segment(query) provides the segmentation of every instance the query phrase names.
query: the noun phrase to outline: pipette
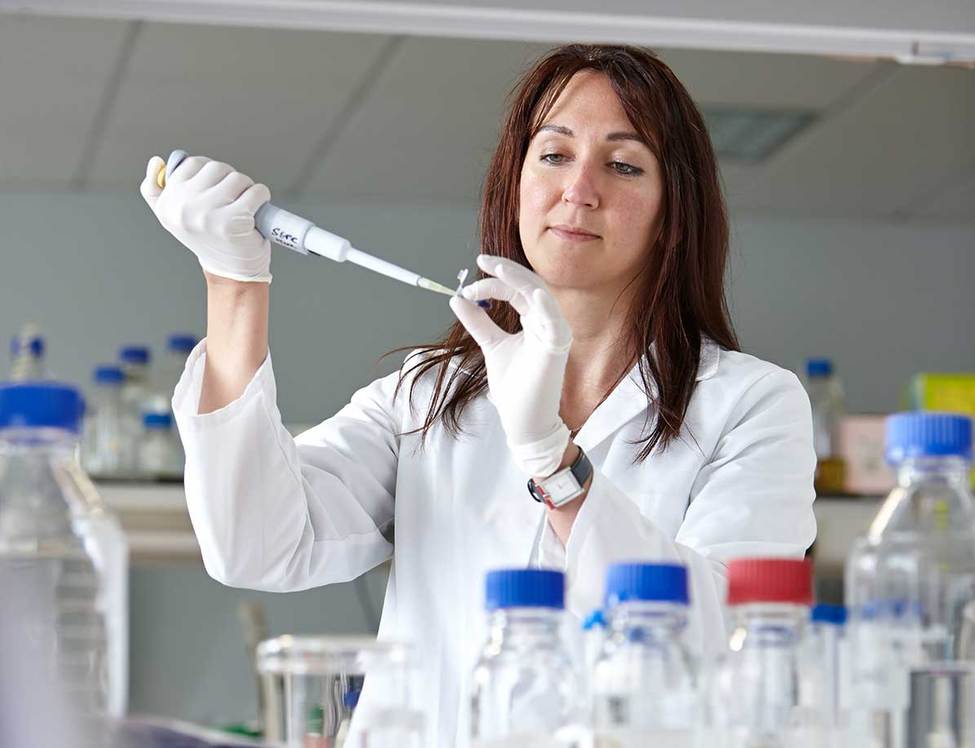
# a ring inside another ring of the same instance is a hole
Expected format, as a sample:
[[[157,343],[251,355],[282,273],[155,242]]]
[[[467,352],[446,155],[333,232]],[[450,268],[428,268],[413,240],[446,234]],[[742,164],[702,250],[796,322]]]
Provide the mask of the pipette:
[[[422,289],[450,296],[456,294],[453,289],[382,259],[353,248],[348,240],[325,230],[305,219],[267,202],[258,209],[255,215],[255,228],[266,238],[275,243],[304,255],[312,254],[341,262],[348,261],[365,268]],[[160,169],[156,177],[156,183],[161,188],[165,188],[166,180],[188,155],[186,151],[177,149],[170,154],[164,169]]]

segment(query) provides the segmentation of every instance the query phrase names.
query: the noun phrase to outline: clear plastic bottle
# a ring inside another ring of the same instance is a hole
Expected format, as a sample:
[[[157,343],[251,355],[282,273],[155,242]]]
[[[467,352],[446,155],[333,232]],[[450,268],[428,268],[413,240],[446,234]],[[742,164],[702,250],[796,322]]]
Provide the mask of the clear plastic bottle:
[[[187,357],[199,341],[197,337],[188,333],[174,333],[167,336],[166,351],[159,369],[158,388],[163,395],[171,398],[176,385],[184,369]]]
[[[20,332],[11,339],[10,350],[11,358],[10,381],[33,381],[47,379],[51,376],[47,369],[45,360],[46,346],[45,340],[37,325],[30,323],[23,326]]]
[[[728,567],[728,604],[733,614],[734,624],[728,651],[711,674],[707,690],[707,721],[710,734],[706,743],[717,748],[803,748],[822,744],[821,729],[815,714],[808,713],[801,703],[799,646],[812,597],[811,565],[805,560],[769,558],[732,560]]]
[[[122,399],[124,404],[139,421],[147,400],[152,393],[150,373],[151,352],[147,346],[139,345],[126,345],[119,349],[119,358],[125,379],[122,390]]]
[[[59,684],[54,700],[67,703],[82,726],[83,743],[96,744],[106,725],[104,717],[109,708],[111,671],[107,614],[109,590],[104,561],[104,537],[99,535],[88,498],[83,495],[76,454],[84,402],[76,388],[55,382],[0,384],[0,573],[5,591],[3,605],[21,607],[20,631],[11,632],[34,664],[42,680]]]
[[[848,559],[845,578],[851,653],[851,718],[858,741],[865,745],[906,746],[906,716],[909,704],[911,670],[944,661],[975,661],[967,631],[975,606],[975,504],[969,486],[973,426],[967,416],[921,412],[898,414],[887,419],[887,460],[897,466],[897,487],[889,494],[865,536],[856,542]]]
[[[561,632],[564,603],[564,576],[560,571],[537,569],[515,569],[490,571],[486,580],[486,608],[489,618],[489,636],[473,673],[472,686],[472,744],[479,748],[543,748],[566,745],[567,737],[580,728],[585,706],[581,682]]]
[[[623,748],[642,748],[650,745],[662,748],[690,746],[700,717],[697,665],[683,637],[688,621],[688,586],[686,569],[683,565],[630,563],[613,565],[608,569],[606,591],[610,623],[607,639],[592,673],[593,726],[598,744]]]
[[[847,657],[847,647],[845,634],[846,608],[840,605],[819,604],[812,609],[809,623],[802,641],[801,650],[801,699],[804,706],[818,714],[824,715],[824,726],[830,736],[830,745],[838,745],[843,738],[847,723],[846,714],[845,672]]]
[[[838,452],[837,434],[840,420],[844,413],[844,397],[842,385],[835,373],[832,361],[820,358],[808,360],[806,366],[806,386],[812,409],[814,447],[817,457],[817,468],[815,476],[815,485],[818,494],[834,494],[843,492],[845,488],[845,464]]]
[[[122,388],[126,377],[119,366],[104,365],[96,367],[93,378],[95,385],[85,419],[81,450],[81,462],[87,473],[93,477],[101,479],[131,478],[136,475],[136,454],[134,448],[141,433],[141,426],[122,403]]]
[[[139,472],[143,477],[159,480],[178,480],[182,478],[184,462],[182,449],[173,426],[173,416],[169,413],[145,413],[143,417],[143,433],[139,448]]]

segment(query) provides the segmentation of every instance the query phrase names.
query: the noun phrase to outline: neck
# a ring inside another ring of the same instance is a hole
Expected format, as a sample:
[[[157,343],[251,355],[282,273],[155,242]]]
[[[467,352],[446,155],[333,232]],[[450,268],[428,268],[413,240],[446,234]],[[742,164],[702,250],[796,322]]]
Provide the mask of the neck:
[[[593,390],[602,391],[612,387],[635,361],[635,357],[626,318],[630,307],[630,299],[625,296],[609,295],[578,289],[556,289],[552,291],[573,333],[573,342],[566,368],[564,392],[571,393]]]

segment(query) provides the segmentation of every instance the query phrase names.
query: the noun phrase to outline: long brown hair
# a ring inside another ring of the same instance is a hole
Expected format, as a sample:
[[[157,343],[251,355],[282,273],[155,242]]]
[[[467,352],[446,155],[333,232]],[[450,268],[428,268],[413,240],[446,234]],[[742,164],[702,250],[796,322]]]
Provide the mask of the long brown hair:
[[[530,267],[520,240],[518,224],[520,174],[530,141],[570,79],[581,70],[595,70],[607,76],[635,130],[651,148],[660,164],[664,190],[657,240],[638,279],[642,287],[627,315],[630,340],[639,354],[639,369],[650,405],[656,404],[657,420],[638,443],[644,444],[636,460],[643,461],[659,444],[663,449],[679,435],[695,385],[703,337],[707,336],[726,349],[738,349],[723,289],[728,249],[728,222],[714,154],[701,114],[677,76],[652,52],[636,47],[572,44],[552,50],[523,75],[513,90],[500,139],[485,177],[479,219],[480,244],[484,252],[503,256]],[[461,413],[468,403],[486,391],[487,381],[482,351],[459,322],[453,323],[442,340],[420,346],[414,363],[402,371],[396,393],[408,375],[415,373],[410,389],[411,405],[416,384],[427,371],[436,370],[434,389],[423,425],[411,433],[422,431],[423,437],[439,420],[452,436],[461,433]],[[489,313],[498,326],[511,334],[520,330],[519,316],[508,304],[495,304]]]

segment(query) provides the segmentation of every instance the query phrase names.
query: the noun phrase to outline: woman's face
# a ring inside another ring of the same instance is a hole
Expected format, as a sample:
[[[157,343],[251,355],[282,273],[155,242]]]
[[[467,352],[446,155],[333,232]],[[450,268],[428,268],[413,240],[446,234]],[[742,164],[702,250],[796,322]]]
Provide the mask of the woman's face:
[[[520,177],[519,216],[520,238],[529,263],[551,288],[575,289],[618,294],[640,272],[656,238],[663,189],[659,165],[649,146],[638,137],[607,77],[596,71],[582,71],[571,78],[529,146]]]

